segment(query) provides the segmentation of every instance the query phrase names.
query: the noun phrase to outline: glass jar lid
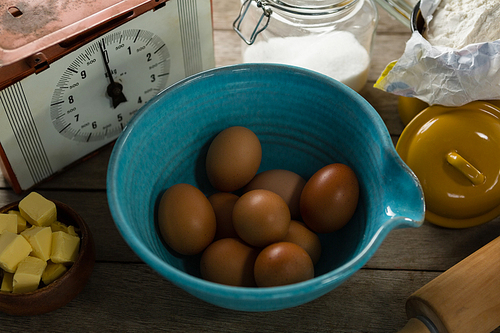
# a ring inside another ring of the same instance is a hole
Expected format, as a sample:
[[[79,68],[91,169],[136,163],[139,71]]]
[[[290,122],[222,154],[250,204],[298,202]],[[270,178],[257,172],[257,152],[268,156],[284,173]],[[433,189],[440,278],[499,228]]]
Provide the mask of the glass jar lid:
[[[258,34],[265,30],[269,24],[269,21],[274,9],[293,16],[310,17],[308,18],[319,17],[328,17],[328,15],[335,15],[339,13],[347,13],[352,11],[358,3],[363,4],[357,0],[288,0],[284,1],[280,0],[245,0],[242,5],[239,15],[233,23],[233,30],[249,45],[253,44]],[[261,9],[262,13],[249,38],[245,37],[240,29],[245,16],[252,4]]]
[[[356,4],[360,0],[288,0],[284,1],[278,0],[261,0],[263,6],[267,5],[286,12],[302,15],[325,15],[332,14],[343,11]]]

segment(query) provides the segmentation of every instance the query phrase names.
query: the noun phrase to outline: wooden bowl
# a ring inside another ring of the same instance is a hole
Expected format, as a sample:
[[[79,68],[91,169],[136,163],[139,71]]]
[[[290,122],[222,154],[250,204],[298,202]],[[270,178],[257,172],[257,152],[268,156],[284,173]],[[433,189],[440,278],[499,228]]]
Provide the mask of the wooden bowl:
[[[88,280],[94,267],[95,259],[95,247],[93,238],[90,229],[84,221],[75,211],[65,204],[52,200],[56,204],[57,210],[57,220],[68,225],[72,225],[79,229],[81,238],[79,255],[76,260],[66,273],[48,285],[35,291],[27,293],[19,294],[0,292],[0,311],[8,314],[22,316],[38,315],[52,311],[65,305],[73,299],[82,291]],[[19,201],[0,208],[0,213],[5,213],[10,210],[17,210]]]

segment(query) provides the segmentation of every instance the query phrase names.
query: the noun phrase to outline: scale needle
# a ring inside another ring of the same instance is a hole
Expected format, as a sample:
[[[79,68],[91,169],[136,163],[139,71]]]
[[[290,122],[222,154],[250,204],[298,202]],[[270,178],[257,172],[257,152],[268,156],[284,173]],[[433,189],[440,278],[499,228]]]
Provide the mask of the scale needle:
[[[106,54],[101,43],[99,43],[100,50],[102,55],[106,70],[110,82],[107,88],[107,94],[111,97],[113,106],[115,109],[120,103],[128,101],[123,93],[123,86],[119,82],[115,82],[113,78]]]

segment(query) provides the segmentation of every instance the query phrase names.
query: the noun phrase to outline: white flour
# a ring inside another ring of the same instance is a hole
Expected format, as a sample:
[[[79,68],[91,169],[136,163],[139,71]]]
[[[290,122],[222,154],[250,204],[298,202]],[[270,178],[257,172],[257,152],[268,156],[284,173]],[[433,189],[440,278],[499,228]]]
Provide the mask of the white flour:
[[[500,39],[500,0],[442,0],[434,12],[433,17],[426,32],[425,31],[424,36],[433,46],[445,46],[457,49],[462,48],[470,44],[476,43],[489,42]]]
[[[356,39],[352,33],[343,31],[336,31],[328,34],[299,37],[271,38],[266,41],[261,41],[248,47],[245,51],[243,57],[244,62],[249,63],[279,63],[297,66],[316,71],[329,76],[347,85],[357,91],[361,90],[365,84],[367,80],[370,61],[370,57],[367,51]]]

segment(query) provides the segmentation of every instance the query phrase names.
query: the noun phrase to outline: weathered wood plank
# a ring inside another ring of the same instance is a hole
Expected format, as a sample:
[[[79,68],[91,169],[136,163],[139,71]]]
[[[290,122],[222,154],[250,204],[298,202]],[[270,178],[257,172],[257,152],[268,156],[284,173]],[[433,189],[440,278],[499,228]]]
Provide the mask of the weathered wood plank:
[[[399,229],[391,231],[381,246],[365,267],[381,269],[435,270],[440,271],[446,270],[461,260],[499,236],[500,236],[500,217],[482,225],[466,229],[449,229],[436,226],[426,221],[423,226],[415,229]]]
[[[242,41],[238,35],[234,31],[230,30],[223,30],[219,31],[214,31],[214,42],[215,62],[217,67],[221,67],[223,66],[237,64],[242,62],[241,51],[241,45]]]
[[[406,298],[413,292],[436,276],[436,272],[427,272],[368,270],[359,271],[340,287],[312,302],[295,308],[278,311],[261,313],[247,313],[220,308],[201,301],[168,282],[143,264],[120,264],[98,263],[88,284],[80,295],[64,307],[51,313],[33,318],[19,318],[0,314],[2,325],[2,331],[13,331],[22,327],[30,331],[45,331],[49,329],[53,332],[84,331],[98,331],[103,330],[112,332],[149,331],[187,332],[328,332],[395,332],[406,323],[404,306]]]
[[[232,0],[226,1],[214,0],[212,1],[213,7],[213,25],[215,31],[222,30],[233,30],[232,25],[237,17],[241,7],[241,3],[240,0]]]

